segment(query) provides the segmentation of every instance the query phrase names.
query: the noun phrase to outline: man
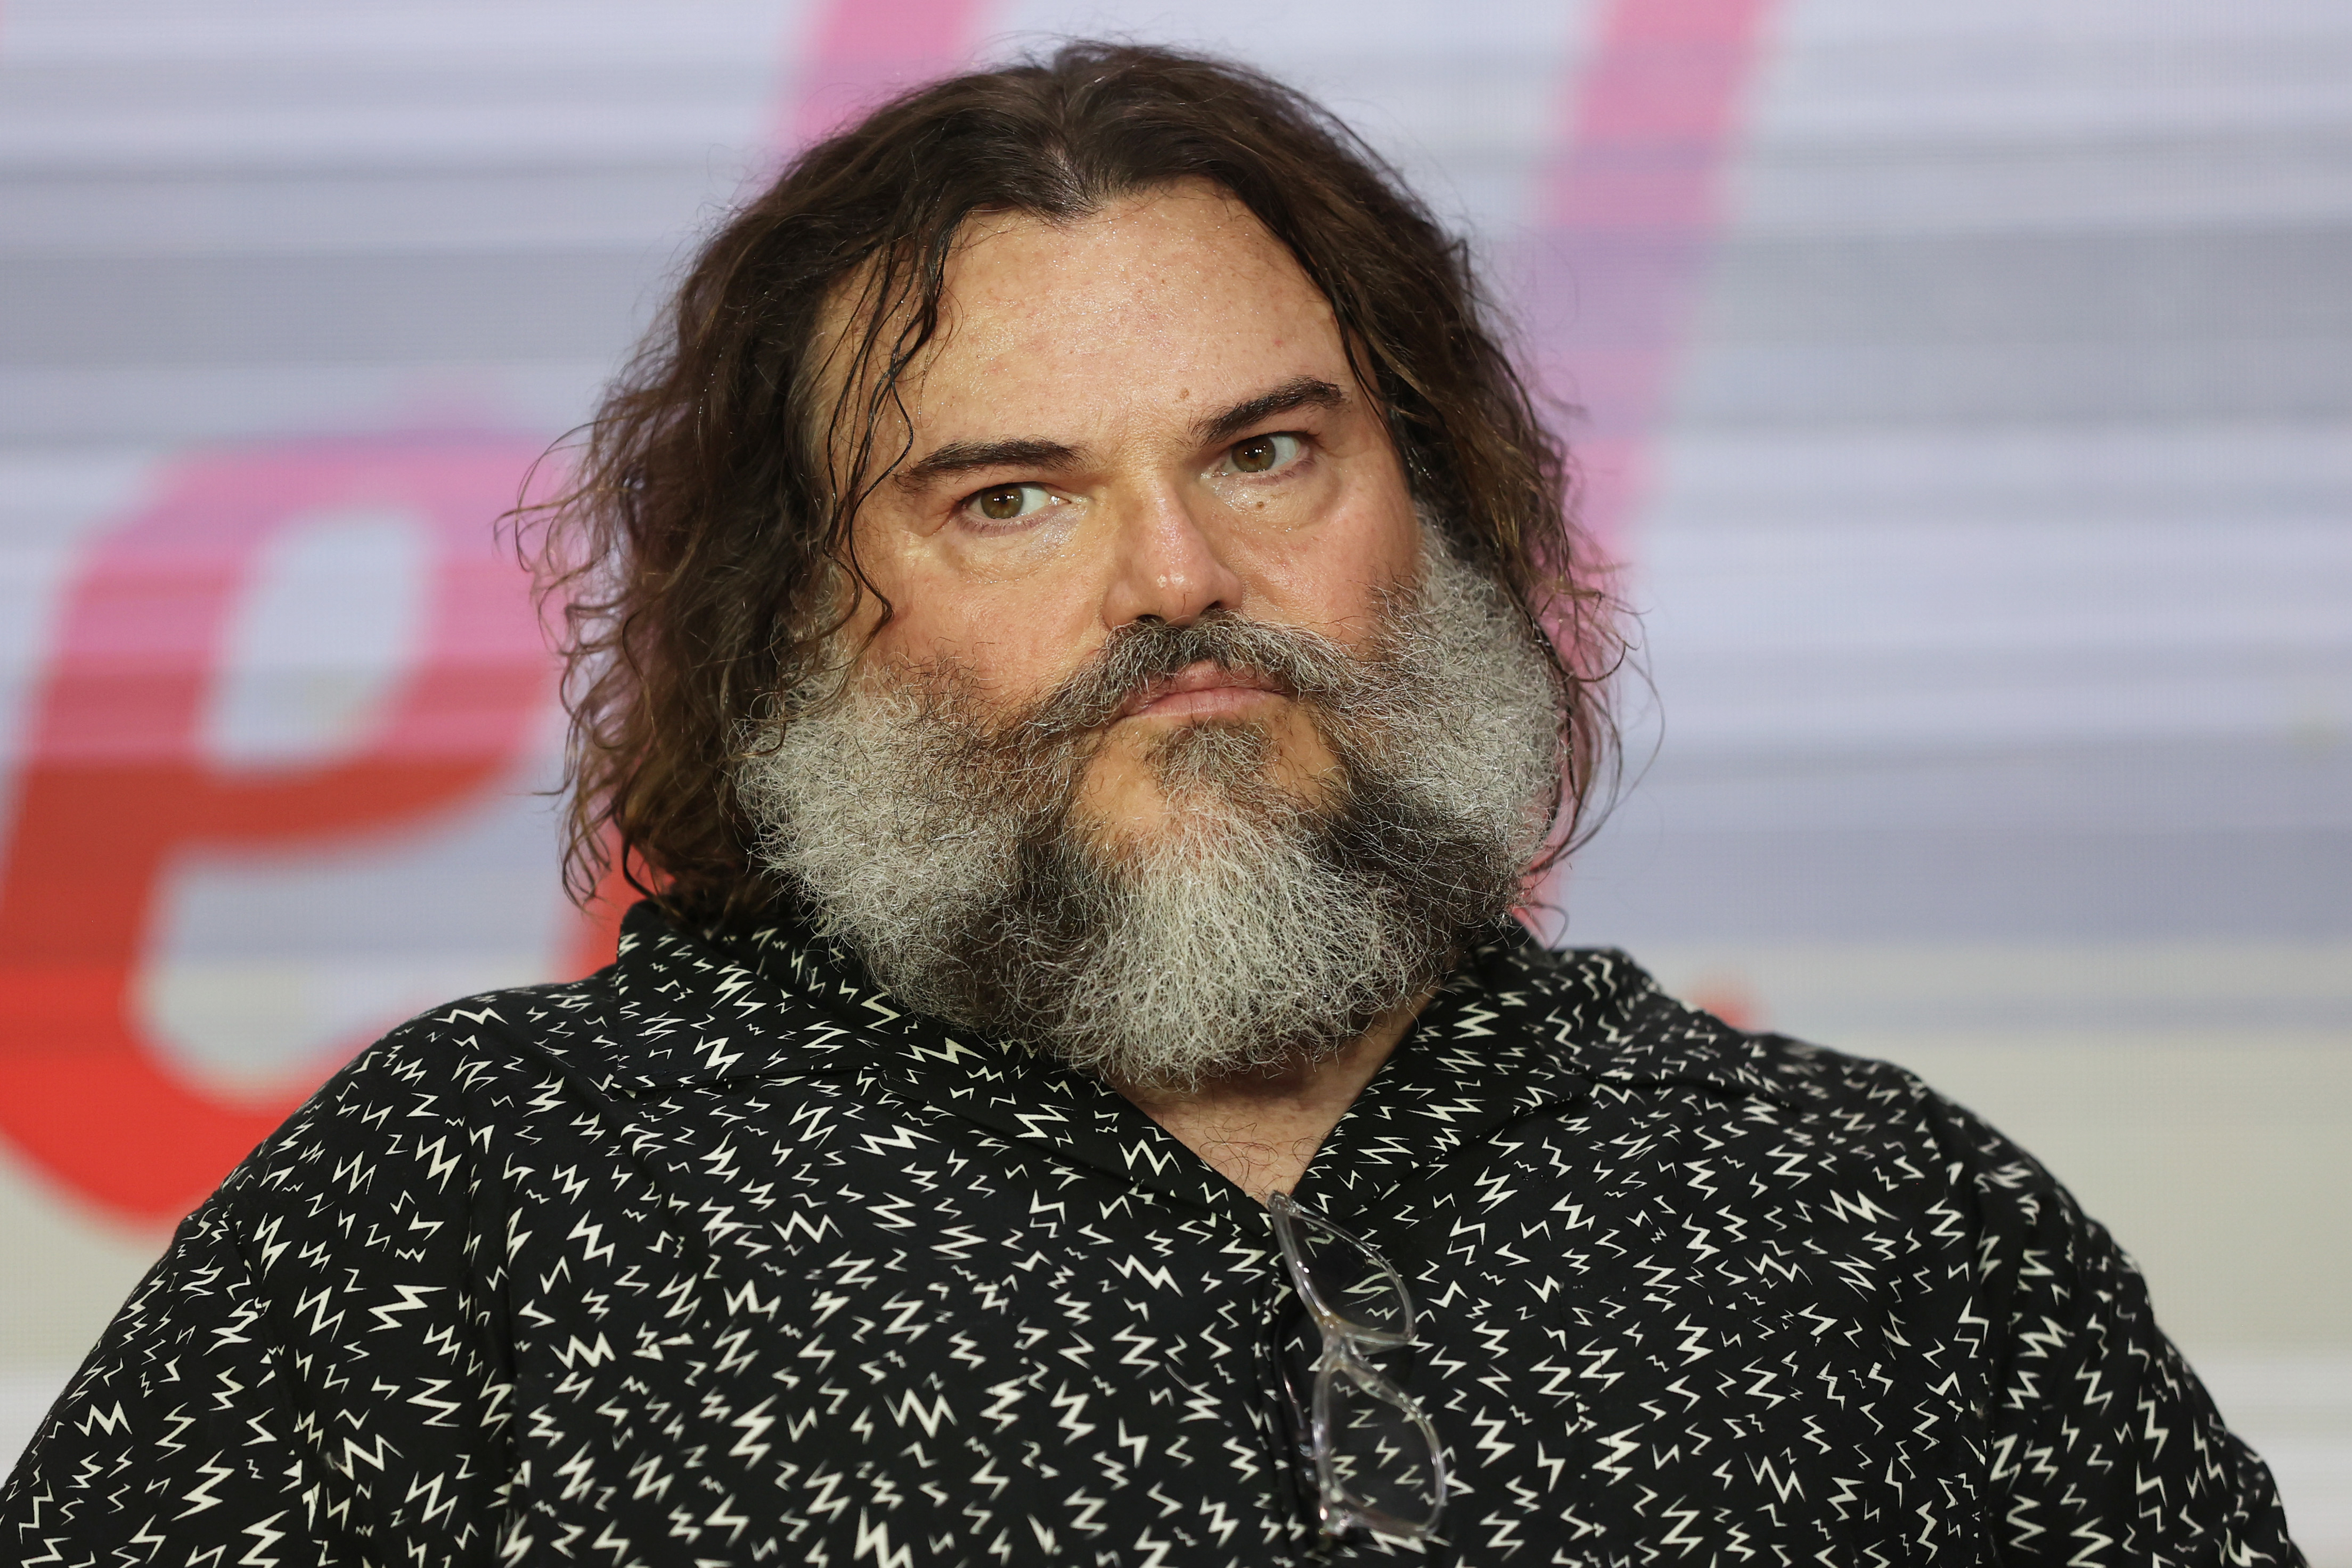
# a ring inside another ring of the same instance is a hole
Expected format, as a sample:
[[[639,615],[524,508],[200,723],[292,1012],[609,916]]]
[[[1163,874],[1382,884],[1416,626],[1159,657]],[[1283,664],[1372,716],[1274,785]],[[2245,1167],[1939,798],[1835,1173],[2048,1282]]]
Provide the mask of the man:
[[[413,1021],[343,1071],[193,1217],[75,1381],[9,1486],[4,1517],[21,1558],[77,1563],[1273,1563],[1402,1552],[1460,1563],[2296,1563],[2270,1482],[2156,1328],[2131,1266],[2030,1158],[1896,1070],[1738,1030],[1664,998],[1619,954],[1543,952],[1510,923],[1532,868],[1569,836],[1605,749],[1606,622],[1574,575],[1559,458],[1484,320],[1459,249],[1360,148],[1307,104],[1243,71],[1147,49],[1083,47],[917,93],[811,152],[711,242],[664,331],[608,404],[545,541],[574,633],[574,871],[612,838],[645,887],[614,967],[582,982],[477,998]]]

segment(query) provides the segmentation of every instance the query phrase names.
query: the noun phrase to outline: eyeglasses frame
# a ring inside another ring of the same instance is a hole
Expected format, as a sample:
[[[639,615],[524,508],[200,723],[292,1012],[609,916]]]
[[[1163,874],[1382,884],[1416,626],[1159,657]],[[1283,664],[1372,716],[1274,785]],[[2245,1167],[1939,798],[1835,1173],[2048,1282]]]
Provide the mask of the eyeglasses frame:
[[[1367,1354],[1401,1348],[1414,1343],[1418,1313],[1403,1278],[1377,1249],[1282,1191],[1269,1192],[1265,1205],[1293,1288],[1321,1339],[1307,1422],[1316,1486],[1318,1523],[1326,1536],[1344,1539],[1360,1531],[1423,1544],[1433,1541],[1449,1493],[1449,1473],[1444,1444],[1419,1402],[1367,1361]],[[1336,1471],[1331,1412],[1336,1377],[1347,1375],[1363,1394],[1391,1406],[1420,1432],[1428,1446],[1433,1497],[1428,1519],[1417,1523],[1387,1514],[1350,1491]],[[1326,1301],[1310,1271],[1299,1231],[1304,1224],[1316,1225],[1361,1251],[1394,1288],[1402,1307],[1402,1327],[1383,1329],[1357,1322]]]

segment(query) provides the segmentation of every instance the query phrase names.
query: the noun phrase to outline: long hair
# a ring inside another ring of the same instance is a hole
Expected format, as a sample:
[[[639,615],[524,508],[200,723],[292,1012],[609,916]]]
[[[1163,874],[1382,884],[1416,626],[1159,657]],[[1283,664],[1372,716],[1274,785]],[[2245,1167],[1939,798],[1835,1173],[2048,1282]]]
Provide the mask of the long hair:
[[[566,886],[584,900],[617,857],[631,883],[699,918],[724,918],[768,901],[731,784],[744,746],[873,587],[858,568],[851,526],[860,503],[907,454],[894,412],[899,378],[938,332],[947,265],[962,225],[982,211],[1075,222],[1129,194],[1192,179],[1220,186],[1253,212],[1330,302],[1358,377],[1382,408],[1415,501],[1446,528],[1458,552],[1503,583],[1559,663],[1567,768],[1551,844],[1565,846],[1615,747],[1601,683],[1617,654],[1613,621],[1572,525],[1567,458],[1513,365],[1466,253],[1361,139],[1302,96],[1239,66],[1155,48],[1078,42],[1041,58],[912,90],[804,152],[718,231],[688,271],[671,308],[604,398],[562,495],[520,514],[546,601],[561,606],[568,716]],[[836,298],[851,303],[846,339],[825,350],[819,326]]]

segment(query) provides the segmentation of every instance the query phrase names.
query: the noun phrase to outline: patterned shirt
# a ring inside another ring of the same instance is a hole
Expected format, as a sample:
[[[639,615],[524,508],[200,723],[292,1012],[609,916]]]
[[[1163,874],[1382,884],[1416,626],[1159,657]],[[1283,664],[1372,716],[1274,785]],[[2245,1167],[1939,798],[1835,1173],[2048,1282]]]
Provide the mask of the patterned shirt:
[[[1257,1565],[1305,1562],[1321,1551],[1270,1371],[1298,1314],[1262,1208],[1097,1079],[911,1014],[800,925],[695,933],[635,910],[617,965],[583,982],[488,994],[413,1020],[341,1071],[187,1221],[70,1385],[0,1498],[0,1536],[23,1562],[71,1564],[946,1564]],[[1668,998],[1618,953],[1549,953],[1521,938],[1473,954],[1316,1155],[1297,1197],[1375,1246],[1410,1281],[1423,1310],[1417,1343],[1382,1360],[1434,1420],[1456,1482],[1431,1561],[1486,1564],[2298,1564],[2270,1479],[2158,1330],[2130,1263],[2029,1156],[1898,1069],[1731,1027]]]

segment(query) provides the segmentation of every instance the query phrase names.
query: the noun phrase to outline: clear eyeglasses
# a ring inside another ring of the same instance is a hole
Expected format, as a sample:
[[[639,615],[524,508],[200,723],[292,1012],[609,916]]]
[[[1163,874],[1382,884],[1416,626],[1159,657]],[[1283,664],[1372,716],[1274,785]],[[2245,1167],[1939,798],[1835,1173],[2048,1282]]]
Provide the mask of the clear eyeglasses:
[[[1304,1401],[1291,1389],[1304,1464],[1311,1467],[1323,1532],[1342,1538],[1366,1533],[1421,1544],[1434,1537],[1449,1484],[1444,1450],[1434,1427],[1414,1398],[1372,1366],[1369,1357],[1408,1345],[1414,1338],[1415,1311],[1403,1280],[1378,1251],[1281,1192],[1270,1193],[1266,1208],[1293,1285],[1322,1342],[1312,1366],[1312,1394]]]

